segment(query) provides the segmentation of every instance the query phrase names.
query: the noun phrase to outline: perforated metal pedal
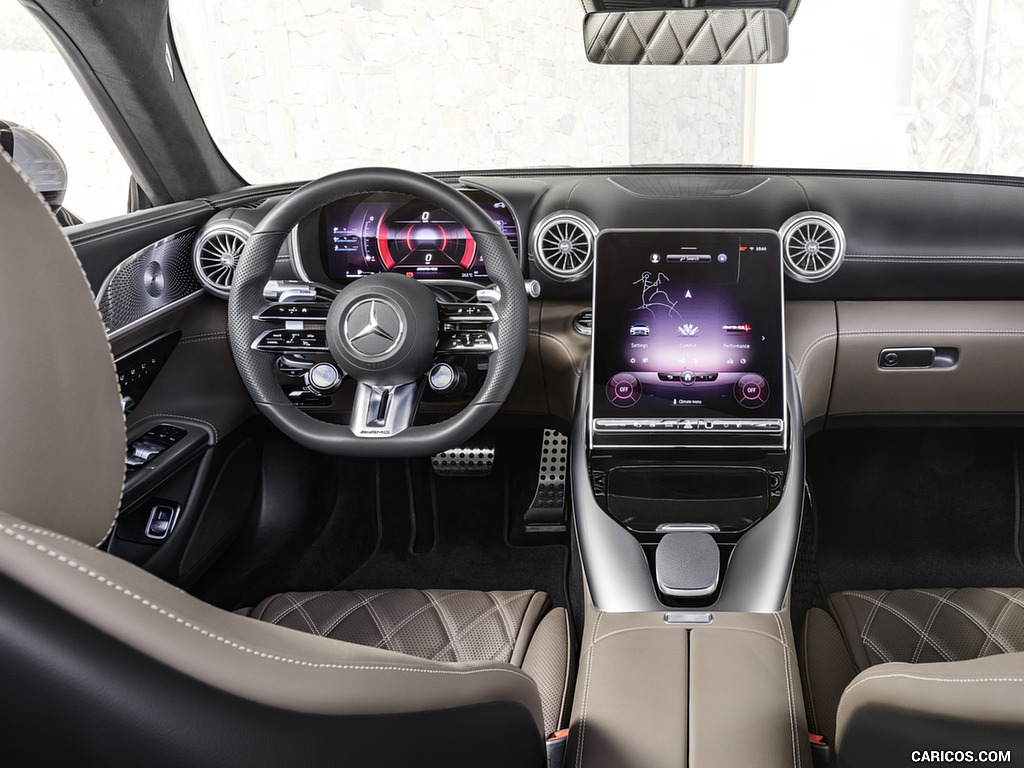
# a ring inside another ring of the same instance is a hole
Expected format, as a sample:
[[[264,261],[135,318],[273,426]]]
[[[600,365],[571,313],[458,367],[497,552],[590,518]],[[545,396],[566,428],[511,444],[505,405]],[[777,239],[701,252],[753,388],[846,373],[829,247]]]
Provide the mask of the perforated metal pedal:
[[[489,475],[492,471],[495,453],[495,444],[483,444],[481,445],[465,445],[436,454],[431,457],[432,468],[438,476],[472,476],[481,477]]]
[[[532,503],[525,517],[528,527],[533,524],[557,524],[564,521],[565,490],[568,452],[568,437],[557,430],[545,429],[541,447],[540,466],[538,476],[538,483]]]

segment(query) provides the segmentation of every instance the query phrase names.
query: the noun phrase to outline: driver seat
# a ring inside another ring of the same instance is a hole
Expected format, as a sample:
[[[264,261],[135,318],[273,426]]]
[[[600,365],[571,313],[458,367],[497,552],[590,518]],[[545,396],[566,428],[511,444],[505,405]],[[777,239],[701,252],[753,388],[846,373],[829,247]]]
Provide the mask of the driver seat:
[[[5,724],[4,759],[6,764],[203,765],[443,765],[542,766],[545,759],[544,736],[566,725],[573,670],[568,616],[542,593],[530,591],[496,593],[395,590],[277,595],[241,615],[218,609],[97,548],[111,533],[124,480],[125,427],[110,347],[80,264],[49,210],[5,154],[0,153],[0,388],[0,690],[0,716]],[[29,354],[55,363],[42,387],[29,369],[12,363]]]

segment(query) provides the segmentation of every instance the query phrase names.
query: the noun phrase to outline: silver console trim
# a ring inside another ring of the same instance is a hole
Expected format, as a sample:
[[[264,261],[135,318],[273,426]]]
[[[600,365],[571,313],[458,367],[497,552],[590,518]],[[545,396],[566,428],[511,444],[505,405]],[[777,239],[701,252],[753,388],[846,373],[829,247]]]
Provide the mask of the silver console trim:
[[[720,532],[720,528],[718,525],[709,523],[662,523],[657,526],[656,533],[698,532],[715,533]]]
[[[588,466],[591,386],[590,363],[588,358],[580,380],[572,436],[570,474],[572,485],[574,531],[585,580],[593,603],[600,610],[608,612],[639,612],[664,611],[670,608],[660,602],[644,552],[635,537],[602,510],[593,495]],[[803,421],[795,373],[791,361],[786,367],[788,423],[788,454],[787,481],[776,508],[742,536],[734,549],[724,574],[718,599],[706,609],[710,612],[742,612],[763,613],[780,611],[784,604],[795,560],[803,509],[804,479]]]
[[[705,625],[713,623],[714,617],[712,613],[704,612],[695,612],[671,611],[665,613],[663,619],[665,624],[674,625],[687,625],[698,624]]]

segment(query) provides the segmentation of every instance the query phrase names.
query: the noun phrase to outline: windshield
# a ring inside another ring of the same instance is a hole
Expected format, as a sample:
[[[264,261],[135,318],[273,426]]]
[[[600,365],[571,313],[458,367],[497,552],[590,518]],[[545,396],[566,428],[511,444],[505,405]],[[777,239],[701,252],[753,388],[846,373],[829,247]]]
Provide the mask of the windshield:
[[[584,57],[581,29],[583,14],[578,0],[523,0],[500,4],[471,0],[353,0],[343,3],[315,0],[224,1],[170,0],[173,33],[192,88],[212,134],[228,160],[251,182],[291,181],[355,166],[390,165],[425,171],[560,166],[682,164],[932,171],[1018,175],[1024,165],[1024,62],[1016,47],[1024,21],[1024,3],[1001,0],[806,0],[790,26],[790,58],[783,64],[760,67],[612,67],[589,64]]]

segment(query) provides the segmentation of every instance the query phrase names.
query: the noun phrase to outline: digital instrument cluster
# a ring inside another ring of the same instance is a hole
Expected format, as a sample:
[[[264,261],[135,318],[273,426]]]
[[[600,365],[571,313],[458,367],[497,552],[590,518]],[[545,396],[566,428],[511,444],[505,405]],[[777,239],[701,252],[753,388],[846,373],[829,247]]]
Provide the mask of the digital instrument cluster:
[[[487,280],[487,273],[480,253],[465,227],[446,211],[418,198],[392,193],[372,193],[345,198],[325,206],[321,214],[321,253],[324,272],[333,281],[344,283],[365,275],[394,272],[418,279],[452,279]],[[518,232],[513,214],[504,202],[481,190],[469,190],[464,193],[485,211],[509,241],[515,255],[519,254]]]

